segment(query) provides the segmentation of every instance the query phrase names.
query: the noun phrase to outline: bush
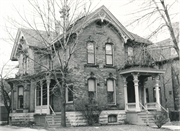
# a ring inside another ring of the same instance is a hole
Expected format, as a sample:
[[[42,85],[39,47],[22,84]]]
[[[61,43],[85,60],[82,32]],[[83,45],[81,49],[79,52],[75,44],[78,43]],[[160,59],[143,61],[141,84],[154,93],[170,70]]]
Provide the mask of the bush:
[[[180,111],[170,111],[169,113],[169,117],[171,121],[179,121],[180,119]]]
[[[99,116],[102,111],[103,110],[107,107],[106,106],[104,99],[100,99],[96,98],[98,99],[89,100],[89,98],[87,97],[85,97],[80,99],[79,98],[78,103],[75,104],[75,109],[81,112],[82,112],[83,115],[86,119],[89,126],[90,124],[90,126],[96,123],[99,123]]]
[[[168,116],[167,118],[167,113],[162,111],[160,112],[156,112],[153,117],[154,119],[154,123],[158,126],[156,127],[161,128],[161,126],[168,122],[169,120]]]

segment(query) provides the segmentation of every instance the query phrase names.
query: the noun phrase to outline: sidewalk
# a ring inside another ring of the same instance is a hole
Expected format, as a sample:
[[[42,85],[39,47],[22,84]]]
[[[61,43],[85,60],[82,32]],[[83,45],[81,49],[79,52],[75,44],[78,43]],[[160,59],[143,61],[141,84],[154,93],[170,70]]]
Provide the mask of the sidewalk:
[[[175,131],[180,131],[180,126],[174,125],[164,125],[160,128],[164,128],[169,129]]]
[[[173,122],[169,122],[167,123],[160,128],[162,128],[169,129],[173,131],[180,131],[180,122],[176,122],[176,124]],[[151,126],[154,127],[158,127],[156,126]]]

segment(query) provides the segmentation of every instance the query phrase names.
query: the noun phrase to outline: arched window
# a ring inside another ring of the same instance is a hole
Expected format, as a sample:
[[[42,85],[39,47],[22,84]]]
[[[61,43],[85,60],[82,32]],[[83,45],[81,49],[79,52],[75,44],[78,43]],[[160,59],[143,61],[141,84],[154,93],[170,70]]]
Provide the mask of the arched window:
[[[115,92],[114,79],[107,79],[107,100],[109,104],[115,104]]]
[[[113,65],[113,50],[112,46],[114,46],[110,43],[106,43],[105,48],[105,53],[106,65]]]
[[[23,108],[23,93],[24,91],[23,86],[19,86],[18,89],[18,108],[21,109]]]
[[[90,102],[92,102],[92,101],[96,96],[96,82],[94,78],[89,78],[88,81],[88,93]]]
[[[95,46],[93,42],[88,42],[87,45],[87,63],[90,64],[95,64]]]

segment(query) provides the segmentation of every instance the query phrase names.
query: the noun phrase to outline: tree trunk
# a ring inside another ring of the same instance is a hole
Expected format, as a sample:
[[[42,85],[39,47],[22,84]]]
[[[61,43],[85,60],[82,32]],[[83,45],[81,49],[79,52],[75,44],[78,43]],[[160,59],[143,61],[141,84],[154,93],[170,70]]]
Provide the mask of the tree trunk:
[[[66,107],[65,102],[61,100],[61,126],[66,127]]]
[[[61,100],[61,126],[66,127],[66,103],[65,99],[66,101],[65,97],[66,99],[65,94],[65,76],[63,73],[62,77],[62,81],[61,92],[61,98],[60,96]]]

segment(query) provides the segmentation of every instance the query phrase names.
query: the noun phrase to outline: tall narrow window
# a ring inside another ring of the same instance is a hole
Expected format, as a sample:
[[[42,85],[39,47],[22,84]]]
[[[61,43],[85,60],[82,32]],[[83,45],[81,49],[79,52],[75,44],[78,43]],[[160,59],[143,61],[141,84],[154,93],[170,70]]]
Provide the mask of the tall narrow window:
[[[149,92],[147,87],[146,90],[146,102],[149,103]]]
[[[73,101],[73,85],[69,85],[67,89],[66,87],[66,103],[72,103]]]
[[[111,104],[115,103],[115,99],[113,98],[115,97],[114,94],[115,96],[114,89],[114,80],[112,79],[108,79],[107,82],[107,99],[109,104]]]
[[[87,55],[88,59],[87,57],[88,61],[88,64],[95,64],[95,50],[94,43],[92,42],[88,42],[87,45]]]
[[[95,79],[90,78],[89,80],[88,78],[88,93],[90,102],[92,102],[92,101],[95,97],[96,88]]]
[[[18,108],[23,108],[23,87],[21,86],[19,87],[18,88]]]
[[[46,80],[43,80],[43,85],[42,92],[43,93],[42,96],[43,94],[42,98],[43,100],[42,103],[43,101],[42,105],[47,105],[47,85]]]
[[[108,42],[105,46],[106,52],[105,51],[106,56],[105,54],[106,60],[106,64],[109,65],[113,65],[113,55],[112,44],[108,44]]]
[[[37,83],[36,87],[37,85],[36,90],[36,106],[40,106],[41,104],[41,87],[40,82],[37,82]]]
[[[25,56],[23,56],[23,70],[24,68],[23,73],[25,74],[27,71],[27,57]]]

